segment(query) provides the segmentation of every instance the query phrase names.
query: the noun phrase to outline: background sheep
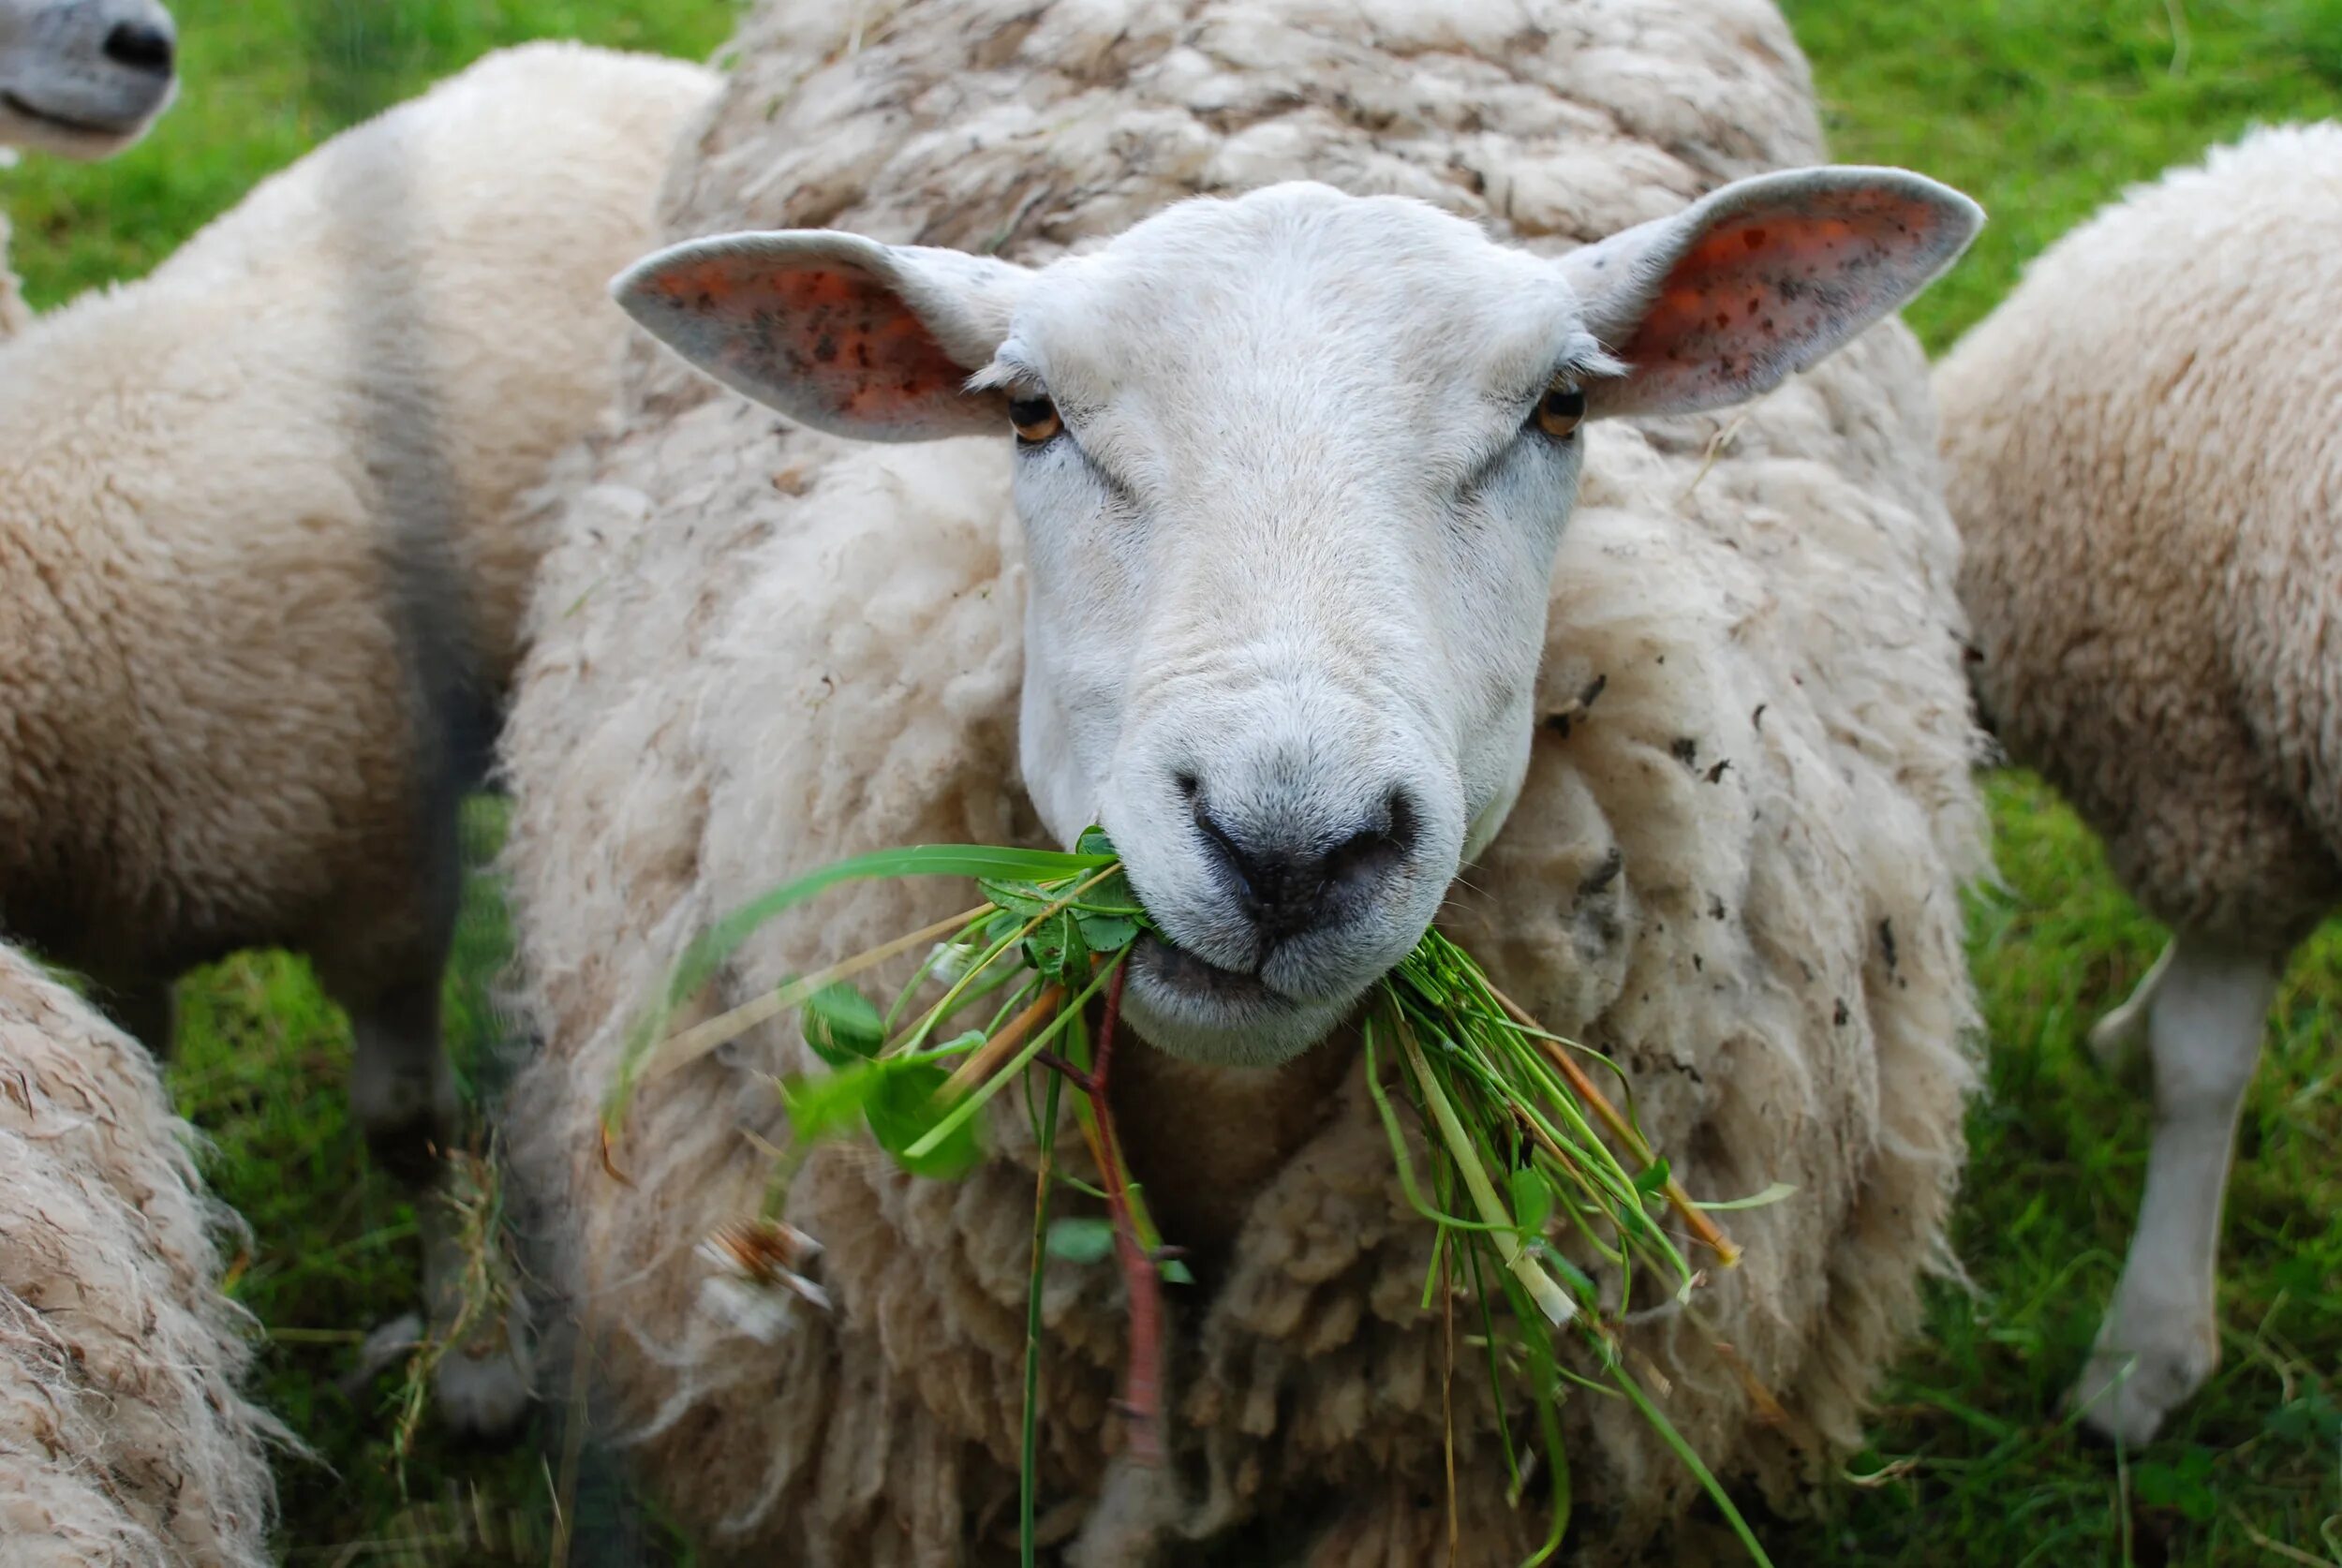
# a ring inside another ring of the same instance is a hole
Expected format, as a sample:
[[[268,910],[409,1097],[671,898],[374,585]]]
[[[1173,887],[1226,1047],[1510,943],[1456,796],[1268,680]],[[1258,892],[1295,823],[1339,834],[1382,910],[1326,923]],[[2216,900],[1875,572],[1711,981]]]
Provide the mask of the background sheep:
[[[156,0],[0,0],[0,167],[5,167],[11,148],[30,147],[80,158],[107,157],[137,141],[174,96],[175,37],[170,17]],[[9,233],[5,212],[0,212],[0,340],[21,331],[30,317],[7,261]]]
[[[792,1193],[793,1215],[823,1236],[839,1313],[769,1347],[700,1310],[696,1241],[755,1206],[764,1169],[741,1134],[782,1135],[769,1084],[712,1058],[659,1081],[637,1101],[610,1178],[593,1127],[625,1031],[686,938],[734,903],[841,852],[919,840],[1038,838],[1016,763],[1024,545],[1008,511],[1006,441],[846,451],[638,355],[616,443],[585,455],[543,584],[505,754],[518,803],[511,861],[545,1060],[514,1092],[535,1119],[523,1159],[642,1464],[683,1519],[726,1547],[823,1562],[994,1561],[1013,1540],[1018,1354],[1032,1182],[1015,1121],[995,1124],[999,1158],[956,1187],[909,1180],[867,1150],[818,1151]],[[1968,1004],[1955,886],[1982,865],[1952,585],[1955,539],[1936,496],[1924,366],[1905,333],[1882,327],[1739,419],[1604,425],[1556,572],[1528,785],[1509,824],[1458,891],[1447,923],[1528,1005],[1626,1063],[1646,1120],[1697,1191],[1798,1183],[1795,1202],[1739,1217],[1751,1258],[1708,1299],[1720,1330],[1793,1413],[1774,1429],[1682,1322],[1648,1323],[1638,1344],[1672,1383],[1669,1412],[1726,1472],[1786,1484],[1853,1438],[1858,1405],[1936,1254],[1959,1148]],[[1451,7],[945,4],[763,6],[744,26],[741,72],[667,205],[670,232],[823,226],[1039,262],[1188,196],[1311,175],[1352,191],[1415,194],[1549,254],[1672,210],[1726,178],[1822,155],[1802,61],[1770,7],[1722,0]],[[1236,1092],[1138,1051],[1169,1075],[1132,1130],[1183,1098],[1223,1152],[1270,1146],[1213,1297],[1179,1302],[1179,1429],[1202,1491],[1174,1527],[1255,1554],[1275,1521],[1307,1530],[1317,1563],[1422,1563],[1438,1558],[1441,1339],[1415,1307],[1430,1233],[1404,1206],[1353,1065],[1319,1052],[1286,1071],[1335,1082]],[[1097,1270],[1052,1267],[1041,1476],[1053,1541],[1086,1531],[1094,1561],[1140,1560],[1111,1536],[1119,1289]],[[1689,1482],[1631,1413],[1588,1398],[1569,1412],[1583,1540],[1632,1544],[1682,1507]],[[713,989],[712,1006],[941,913],[950,890],[881,885],[840,894],[770,930]],[[1543,1516],[1491,1499],[1489,1414],[1457,1388],[1471,1551],[1509,1562]],[[1277,1099],[1318,1106],[1282,1143],[1234,1117]],[[740,1065],[796,1065],[804,1054],[779,1030],[743,1043]]]
[[[456,898],[455,809],[512,660],[519,608],[538,543],[508,509],[558,445],[586,429],[612,391],[618,327],[599,296],[609,272],[643,246],[653,192],[682,123],[707,99],[715,79],[693,66],[563,46],[536,46],[494,56],[419,100],[338,139],[254,193],[141,284],[54,311],[0,351],[0,551],[13,589],[0,618],[0,684],[9,741],[0,752],[0,927],[99,980],[109,1007],[154,1047],[168,1045],[171,978],[240,946],[284,945],[306,953],[355,1027],[352,1104],[378,1158],[420,1181],[454,1129],[454,1088],[439,1050],[440,978]],[[526,1393],[513,1366],[452,1354],[439,1364],[443,1406],[459,1424],[498,1425]],[[453,1312],[451,1239],[424,1204],[426,1276],[441,1323]]]
[[[193,1132],[171,1113],[153,1063],[141,1048],[22,955],[0,946],[0,1556],[15,1568],[260,1567],[273,1496],[263,1444],[285,1434],[237,1392],[252,1351],[242,1316],[220,1294],[215,1236],[234,1222],[203,1194],[189,1150]]]
[[[2145,1033],[2152,1046],[2157,1124],[2138,1230],[2093,1356],[2074,1392],[2099,1428],[2141,1444],[2218,1363],[2214,1295],[2221,1200],[2239,1113],[2286,956],[2342,898],[2342,699],[2328,626],[2341,555],[2334,537],[2338,453],[2326,421],[2342,362],[2342,288],[2325,283],[2342,229],[2342,126],[2265,131],[2132,194],[2050,248],[2004,303],[1962,341],[1938,372],[1951,508],[1966,537],[1961,587],[1975,624],[1979,700],[2013,759],[2042,771],[2103,837],[2118,878],[2175,937],[2133,997],[2093,1034],[2110,1056]]]

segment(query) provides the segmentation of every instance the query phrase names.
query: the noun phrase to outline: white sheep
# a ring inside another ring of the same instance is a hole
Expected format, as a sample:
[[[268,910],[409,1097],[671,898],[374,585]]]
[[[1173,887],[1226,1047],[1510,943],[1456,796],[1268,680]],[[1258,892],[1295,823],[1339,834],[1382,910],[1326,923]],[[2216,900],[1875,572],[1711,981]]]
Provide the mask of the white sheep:
[[[2050,247],[2004,303],[1957,346],[1937,373],[1950,505],[1966,540],[1960,587],[1975,627],[1979,703],[2013,760],[2039,770],[2104,839],[2116,877],[2174,939],[2135,992],[2092,1036],[2110,1058],[2145,1033],[2152,1050],[2156,1118],[2142,1213],[2115,1294],[2074,1397],[2102,1431],[2142,1443],[2216,1367],[2216,1272],[2220,1212],[2238,1117],[2286,955],[2342,898],[2342,700],[2328,627],[2342,555],[2333,527],[2342,468],[2326,425],[2342,363],[2342,288],[2329,281],[2342,231],[2342,125],[2266,130],[2133,192]]]
[[[280,944],[305,953],[355,1027],[352,1108],[378,1159],[420,1181],[454,1129],[454,1087],[440,1051],[438,1000],[456,894],[455,809],[509,671],[538,537],[511,503],[609,403],[623,325],[601,300],[608,274],[648,244],[655,192],[684,123],[708,101],[717,80],[697,66],[543,44],[494,55],[423,96],[335,140],[259,187],[142,282],[53,311],[0,350],[0,928],[94,977],[109,1008],[153,1047],[167,1047],[172,977],[236,948]],[[526,1384],[508,1358],[450,1354],[439,1363],[442,1411],[462,1426],[496,1426],[519,1411]],[[422,1203],[427,1287],[442,1324],[454,1313],[453,1240],[435,1204]]]
[[[28,1568],[262,1568],[273,1501],[265,1448],[287,1437],[237,1389],[253,1351],[248,1321],[218,1293],[221,1261],[215,1238],[234,1233],[234,1219],[203,1192],[189,1151],[194,1134],[173,1113],[147,1053],[21,954],[0,945],[0,1561]]]
[[[102,158],[123,150],[140,139],[175,96],[175,35],[170,14],[155,0],[0,0],[0,168],[5,168],[15,148],[35,148],[74,158]],[[6,214],[0,211],[0,340],[20,332],[30,318],[7,259],[9,232]]]
[[[1780,17],[1752,0],[1567,4],[918,0],[896,6],[771,0],[746,22],[734,83],[670,202],[673,233],[820,227],[945,249],[891,249],[844,234],[742,242],[655,265],[629,299],[718,369],[827,428],[976,439],[868,447],[787,426],[659,359],[631,362],[619,438],[579,455],[507,735],[516,920],[544,1058],[519,1084],[515,1184],[555,1228],[544,1277],[566,1287],[639,1464],[686,1524],[742,1559],[859,1565],[1012,1561],[1033,1150],[1017,1114],[992,1122],[994,1158],[958,1184],[912,1179],[867,1146],[818,1146],[789,1193],[837,1308],[771,1344],[702,1306],[701,1238],[756,1209],[783,1121],[766,1072],[810,1059],[778,1026],[647,1083],[604,1163],[599,1112],[626,1038],[683,944],[724,910],[838,854],[918,841],[1056,841],[1102,814],[1187,958],[1153,951],[1132,989],[1157,1049],[1132,1049],[1115,1087],[1134,1164],[1205,1284],[1171,1294],[1176,1498],[1128,1461],[1113,1409],[1125,1330],[1112,1269],[1049,1265],[1039,1475],[1052,1560],[1137,1564],[1185,1536],[1257,1562],[1280,1531],[1316,1565],[1419,1565],[1446,1558],[1441,1313],[1419,1309],[1432,1231],[1407,1206],[1353,1051],[1336,1041],[1265,1070],[1207,1062],[1289,1054],[1447,900],[1442,919],[1528,1007],[1620,1060],[1653,1133],[1697,1193],[1796,1185],[1793,1200],[1732,1217],[1748,1259],[1701,1294],[1706,1320],[1783,1406],[1778,1426],[1694,1324],[1660,1312],[1633,1333],[1675,1422],[1722,1472],[1790,1491],[1842,1449],[1942,1247],[1971,1069],[1958,886],[1984,859],[1925,364],[1906,332],[1883,324],[1731,419],[1658,412],[1755,392],[1895,303],[1960,248],[1974,210],[1915,177],[1873,171],[1719,186],[1823,156],[1804,67]],[[1696,1488],[1631,1410],[1586,1397],[1566,1411],[1582,1552],[1633,1547],[1679,1514]],[[964,888],[857,884],[776,922],[709,988],[712,1008],[941,916]],[[1506,1508],[1487,1379],[1457,1378],[1452,1396],[1466,1563],[1519,1561],[1547,1525],[1541,1503]],[[1267,961],[1224,889],[1349,836],[1332,907],[1270,894],[1288,927]],[[1199,808],[1253,865],[1211,871]]]

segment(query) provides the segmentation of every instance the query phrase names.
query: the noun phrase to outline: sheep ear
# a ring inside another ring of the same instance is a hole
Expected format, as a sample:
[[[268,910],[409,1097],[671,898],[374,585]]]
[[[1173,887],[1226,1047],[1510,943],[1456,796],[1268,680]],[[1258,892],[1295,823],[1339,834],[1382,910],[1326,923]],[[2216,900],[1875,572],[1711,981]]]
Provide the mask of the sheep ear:
[[[1769,391],[1789,375],[1808,368],[1919,292],[1963,252],[1982,224],[1982,210],[1965,196],[1927,178],[1899,170],[1831,167],[1785,171],[1734,182],[1675,215],[1637,227],[1572,253],[1559,263],[1581,299],[1590,330],[1628,370],[1619,377],[1595,379],[1586,386],[1590,416],[1684,413],[1732,404]]]
[[[825,231],[729,234],[680,244],[645,258],[613,281],[611,294],[633,318],[681,357],[733,389],[817,429],[868,440],[909,441],[1001,430],[1007,423],[1002,393],[967,390],[968,377],[989,362],[1006,333],[1016,296],[1030,274],[1009,263],[928,247],[892,247],[854,235]]]

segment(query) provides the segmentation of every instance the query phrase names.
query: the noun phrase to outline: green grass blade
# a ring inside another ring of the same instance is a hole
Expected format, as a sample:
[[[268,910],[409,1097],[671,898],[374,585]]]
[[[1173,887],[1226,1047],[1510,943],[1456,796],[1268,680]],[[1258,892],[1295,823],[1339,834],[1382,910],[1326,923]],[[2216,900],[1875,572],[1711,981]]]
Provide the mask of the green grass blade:
[[[1652,1402],[1603,1337],[1590,1332],[1588,1336],[1622,1391],[1679,1458],[1714,1502],[1758,1568],[1772,1568],[1771,1561],[1726,1489],[1655,1404]]]
[[[1113,856],[963,845],[928,845],[870,853],[830,864],[767,893],[731,911],[693,940],[677,962],[660,1002],[631,1029],[604,1105],[603,1128],[613,1132],[622,1120],[648,1055],[665,1034],[667,1021],[755,931],[789,909],[844,882],[882,878],[937,875],[976,879],[1066,877],[1114,865]]]
[[[1112,963],[1103,966],[1089,986],[1067,1002],[1046,1027],[1037,1030],[994,1075],[971,1091],[905,1153],[918,1159],[929,1153],[967,1121],[1006,1084],[1015,1078],[1049,1043],[1081,1014],[1082,1008],[1104,987],[1122,960],[1119,955]]]
[[[1020,1436],[1019,1540],[1021,1568],[1036,1568],[1037,1437],[1043,1289],[1045,1263],[1054,1142],[1063,1079],[1060,1073],[1050,1072],[1041,1117],[1032,1249],[1029,1285],[1023,1373],[1023,1409]]]

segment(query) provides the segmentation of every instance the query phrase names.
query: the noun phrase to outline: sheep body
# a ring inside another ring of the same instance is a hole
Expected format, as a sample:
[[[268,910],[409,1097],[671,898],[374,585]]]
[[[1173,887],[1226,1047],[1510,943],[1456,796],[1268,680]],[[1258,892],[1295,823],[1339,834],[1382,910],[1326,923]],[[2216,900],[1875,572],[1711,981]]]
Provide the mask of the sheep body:
[[[1960,588],[1974,623],[1978,701],[2012,759],[2040,771],[2103,838],[2116,878],[2175,938],[2133,998],[2093,1034],[2109,1054],[2146,1032],[2153,1043],[2157,1122],[2138,1234],[2080,1395],[2095,1424],[2139,1443],[2217,1364],[2213,1275],[2220,1199],[2237,1117],[2284,956],[2342,897],[2342,668],[2326,638],[2342,559],[2333,533],[2342,459],[2320,417],[2342,386],[2342,294],[2330,261],[2342,224],[2332,175],[2342,163],[2342,125],[2267,129],[2127,195],[2045,251],[2005,302],[1956,347],[1938,371],[1949,500],[1965,540]]]
[[[2117,875],[2154,916],[2171,925],[2289,949],[2342,896],[2342,667],[2317,642],[2333,608],[2332,497],[2342,480],[2342,453],[2300,422],[2342,383],[2342,325],[2333,318],[2334,291],[2298,286],[2323,275],[2324,244],[2342,230],[2342,209],[2322,182],[2342,159],[2342,125],[2267,130],[2133,194],[2051,246],[2000,308],[1959,343],[1938,372],[1949,494],[1966,540],[1961,581],[1980,657],[1975,683],[1988,719],[2012,755],[2041,770],[2104,837]]]
[[[170,980],[239,947],[287,946],[307,954],[358,1035],[352,1103],[378,1155],[420,1177],[433,1142],[453,1135],[454,1092],[438,1043],[438,986],[455,910],[455,807],[513,662],[520,608],[540,544],[510,504],[605,407],[615,383],[619,326],[599,306],[607,275],[644,245],[654,193],[683,124],[714,92],[711,73],[681,63],[556,44],[506,51],[327,145],[265,183],[143,280],[50,312],[0,353],[0,929],[96,978],[107,1006],[154,1047],[168,1045]],[[450,1355],[441,1386],[476,1366]]]
[[[218,1235],[233,1233],[233,1219],[203,1192],[191,1154],[193,1132],[172,1113],[147,1053],[19,954],[0,946],[0,1188],[8,1197],[0,1207],[0,1561],[16,1568],[261,1568],[273,1501],[265,1445],[287,1440],[274,1421],[245,1402],[238,1388],[253,1349],[244,1316],[219,1294]]]
[[[551,451],[589,424],[611,386],[616,333],[577,318],[645,228],[645,207],[681,121],[713,86],[707,72],[678,63],[554,45],[510,51],[332,143],[261,186],[140,284],[90,296],[49,315],[0,357],[0,531],[11,579],[48,590],[11,597],[0,634],[12,737],[0,758],[0,879],[8,926],[110,979],[170,973],[240,945],[289,944],[314,952],[329,976],[388,946],[406,905],[427,712],[410,629],[421,624],[454,642],[490,692],[503,684],[535,542],[505,523],[506,501],[536,479]]]
[[[637,1099],[607,1175],[594,1124],[627,1030],[692,933],[791,874],[852,851],[918,841],[1034,841],[1015,767],[1023,583],[1003,440],[870,450],[793,431],[645,351],[630,362],[620,436],[572,453],[504,756],[518,803],[510,854],[529,992],[547,1054],[520,1086],[519,1178],[555,1224],[556,1258],[642,1462],[679,1516],[722,1547],[854,1565],[1011,1561],[1033,1151],[1017,1115],[992,1123],[997,1158],[956,1186],[910,1179],[866,1149],[817,1149],[791,1193],[792,1218],[822,1237],[838,1312],[768,1344],[699,1304],[707,1278],[685,1254],[715,1226],[755,1210],[766,1173],[737,1130],[784,1135],[770,1084],[739,1067],[803,1068],[806,1051],[779,1028],[655,1082]],[[1554,584],[1535,756],[1521,801],[1445,922],[1525,1005],[1623,1061],[1647,1124],[1697,1191],[1798,1185],[1796,1202],[1735,1217],[1750,1256],[1703,1308],[1794,1418],[1775,1430],[1682,1320],[1648,1323],[1637,1341],[1672,1383],[1668,1413],[1711,1461],[1787,1490],[1844,1443],[1941,1247],[1970,1065],[1956,884],[1982,863],[1952,591],[1955,547],[1929,457],[1933,416],[1917,347],[1887,327],[1733,421],[1693,419],[1600,426]],[[1723,0],[1542,5],[1068,4],[947,0],[892,7],[763,5],[744,24],[741,70],[667,207],[671,232],[817,226],[1040,260],[1187,196],[1297,178],[1426,198],[1549,253],[1665,212],[1729,177],[1819,156],[1805,66],[1771,7]],[[1417,1309],[1432,1233],[1407,1206],[1356,1063],[1313,1057],[1253,1080],[1156,1065],[1178,1086],[1123,1106],[1134,1143],[1192,1144],[1253,1104],[1276,1104],[1287,1152],[1241,1194],[1211,1298],[1179,1299],[1172,1427],[1197,1482],[1170,1499],[1119,1457],[1119,1290],[1107,1270],[1049,1266],[1041,1456],[1045,1537],[1084,1563],[1142,1562],[1190,1539],[1258,1561],[1280,1525],[1316,1565],[1433,1561],[1445,1537],[1441,1320]],[[1682,1510],[1691,1483],[1632,1413],[1573,1400],[1569,1433],[1588,1549],[1635,1547]],[[874,883],[774,923],[711,988],[714,1007],[947,913],[951,890]],[[1466,1562],[1518,1561],[1545,1519],[1504,1505],[1487,1388],[1454,1387]]]

